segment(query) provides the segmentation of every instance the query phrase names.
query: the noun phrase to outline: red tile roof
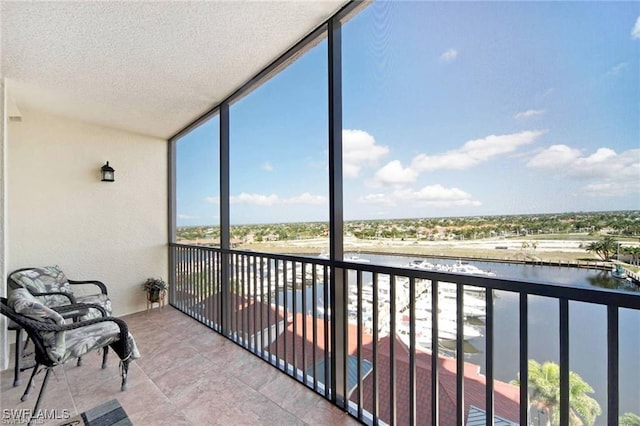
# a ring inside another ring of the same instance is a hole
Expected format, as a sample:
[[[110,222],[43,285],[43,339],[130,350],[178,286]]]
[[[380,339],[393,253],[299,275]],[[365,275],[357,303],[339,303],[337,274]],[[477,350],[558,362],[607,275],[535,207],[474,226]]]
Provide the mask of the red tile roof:
[[[303,371],[310,371],[313,364],[313,352],[316,356],[316,364],[324,359],[324,337],[325,319],[297,314],[283,334],[270,347],[274,354],[276,350],[280,358],[286,359],[288,363]],[[396,336],[395,342],[396,425],[409,425],[410,399],[409,348]],[[442,425],[456,424],[456,360],[439,356],[439,417]],[[377,346],[378,361],[377,366],[378,404],[379,416],[384,421],[390,424],[391,410],[391,361],[391,337],[387,336],[380,339]],[[416,419],[418,423],[429,424],[431,417],[431,353],[416,350]],[[494,380],[494,414],[517,423],[519,419],[519,387],[506,383]],[[485,396],[486,377],[480,374],[478,365],[464,362],[464,390],[465,417],[471,405],[484,409],[486,405]],[[363,408],[373,414],[374,370],[362,382]],[[373,340],[371,335],[363,331],[362,336],[362,358],[373,362]],[[356,325],[348,324],[348,353],[357,357],[357,341],[358,329]],[[350,396],[351,401],[358,403],[359,390],[357,388]],[[316,327],[317,345],[313,343],[313,325],[315,321]],[[306,341],[302,341],[303,331],[306,327]],[[330,328],[330,322],[326,321],[326,327]],[[287,344],[285,356],[285,334]],[[324,381],[323,377],[318,377],[318,381]],[[305,357],[303,361],[303,346]],[[293,349],[295,345],[295,359]]]

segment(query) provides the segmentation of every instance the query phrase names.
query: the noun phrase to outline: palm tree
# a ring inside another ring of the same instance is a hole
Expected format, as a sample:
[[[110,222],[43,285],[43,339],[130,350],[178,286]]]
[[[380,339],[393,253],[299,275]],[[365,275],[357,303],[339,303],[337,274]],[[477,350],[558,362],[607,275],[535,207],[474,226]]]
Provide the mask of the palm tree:
[[[631,261],[630,263],[634,265],[638,265],[638,262],[640,258],[640,246],[635,246],[637,247],[625,247],[622,249],[624,253],[631,255]]]
[[[549,362],[540,364],[534,360],[528,360],[529,396],[532,406],[541,407],[545,411],[548,424],[559,425],[560,389],[560,369],[557,363]],[[593,388],[576,373],[570,371],[569,378],[569,404],[570,408],[569,419],[570,426],[594,425],[596,417],[601,413],[601,409],[597,401],[588,395],[594,392]],[[520,386],[520,381],[518,377],[511,383]]]
[[[587,252],[595,252],[599,257],[605,261],[609,261],[611,257],[616,251],[618,246],[618,242],[611,237],[606,235],[602,240],[594,242],[589,243],[586,248]]]
[[[640,415],[639,415],[632,413],[625,413],[624,415],[620,416],[619,421],[619,425],[622,426],[640,426]]]

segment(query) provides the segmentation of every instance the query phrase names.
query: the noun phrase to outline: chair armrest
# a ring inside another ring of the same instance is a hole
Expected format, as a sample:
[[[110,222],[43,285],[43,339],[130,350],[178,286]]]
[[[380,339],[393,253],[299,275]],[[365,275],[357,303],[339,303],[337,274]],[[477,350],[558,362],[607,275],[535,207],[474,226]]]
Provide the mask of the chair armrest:
[[[69,284],[73,285],[92,284],[98,286],[100,289],[101,293],[107,295],[107,288],[105,284],[100,281],[94,280],[68,280]]]
[[[59,295],[63,296],[69,299],[69,303],[72,304],[76,304],[77,302],[75,297],[73,294],[64,292],[45,292],[41,293],[30,293],[34,296],[42,296]]]
[[[101,306],[97,304],[79,303],[74,303],[76,304],[65,305],[53,307],[51,308],[61,314],[65,318],[77,318],[85,315],[89,309],[95,309],[101,312],[101,317],[107,317],[108,315],[105,309]]]

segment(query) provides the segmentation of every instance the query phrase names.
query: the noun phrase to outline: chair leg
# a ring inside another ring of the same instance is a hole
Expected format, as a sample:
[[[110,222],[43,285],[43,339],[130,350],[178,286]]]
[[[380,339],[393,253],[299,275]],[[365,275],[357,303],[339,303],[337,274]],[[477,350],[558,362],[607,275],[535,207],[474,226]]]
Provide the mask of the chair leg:
[[[107,362],[109,346],[104,346],[103,351],[103,356],[102,369],[105,369],[107,366]]]
[[[78,357],[77,360],[77,365],[79,368],[82,364],[82,357]]]
[[[23,348],[21,340],[21,328],[15,331],[16,335],[15,350],[14,373],[14,378],[13,387],[19,386],[21,382],[20,379],[20,371],[22,358]]]
[[[24,402],[27,398],[32,386],[33,386],[33,382],[34,378],[38,371],[39,365],[37,362],[32,373],[30,377],[29,381],[21,398],[22,399],[20,400]]]
[[[127,388],[127,381],[129,362],[131,362],[127,359],[128,360],[122,360],[120,364],[121,374],[122,380],[121,387],[121,391],[125,391]]]
[[[47,367],[46,372],[36,403],[32,412],[32,416],[29,421],[28,426],[31,426],[35,420],[33,416],[36,415],[42,399],[52,368],[48,368]]]

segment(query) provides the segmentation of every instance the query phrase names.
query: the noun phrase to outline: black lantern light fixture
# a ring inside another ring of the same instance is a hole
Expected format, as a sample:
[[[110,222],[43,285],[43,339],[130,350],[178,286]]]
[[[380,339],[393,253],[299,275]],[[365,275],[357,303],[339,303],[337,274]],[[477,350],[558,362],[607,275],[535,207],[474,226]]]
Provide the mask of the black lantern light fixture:
[[[108,160],[105,165],[102,166],[101,170],[101,174],[102,178],[101,181],[106,182],[114,182],[115,170],[110,166]]]

